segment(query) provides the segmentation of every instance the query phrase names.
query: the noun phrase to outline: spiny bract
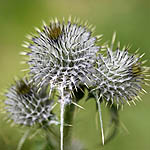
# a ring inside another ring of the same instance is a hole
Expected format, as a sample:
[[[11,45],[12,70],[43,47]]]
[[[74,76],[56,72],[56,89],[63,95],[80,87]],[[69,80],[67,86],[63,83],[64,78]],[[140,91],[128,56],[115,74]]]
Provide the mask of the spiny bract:
[[[46,90],[41,90],[38,94],[37,92],[37,88],[34,87],[30,84],[29,84],[27,79],[25,78],[20,80],[19,80],[13,85],[10,88],[6,94],[7,99],[5,100],[6,108],[5,108],[9,113],[9,119],[11,119],[17,124],[31,126],[37,124],[41,126],[53,124],[57,124],[57,120],[55,115],[52,112],[53,101],[48,99],[50,98],[48,96],[45,91]]]

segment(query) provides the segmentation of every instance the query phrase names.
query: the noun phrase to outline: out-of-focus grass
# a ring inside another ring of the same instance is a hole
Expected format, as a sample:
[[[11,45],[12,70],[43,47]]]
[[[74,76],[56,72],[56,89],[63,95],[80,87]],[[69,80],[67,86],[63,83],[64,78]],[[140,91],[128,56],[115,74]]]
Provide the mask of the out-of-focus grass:
[[[63,16],[67,18],[70,15],[79,17],[84,20],[88,20],[92,24],[96,26],[95,34],[104,34],[103,41],[111,40],[112,35],[115,30],[117,33],[117,40],[121,40],[122,45],[132,44],[131,52],[134,52],[138,48],[140,48],[140,53],[146,53],[143,59],[150,59],[150,44],[149,40],[150,30],[150,0],[75,0],[35,0],[1,0],[0,3],[0,67],[1,71],[0,76],[0,88],[1,94],[13,81],[14,76],[22,76],[26,73],[20,73],[20,70],[25,68],[19,64],[22,59],[23,58],[17,54],[24,49],[20,46],[25,39],[25,35],[34,31],[33,26],[41,26],[43,20],[48,22],[50,18],[55,17],[62,18]],[[118,136],[104,147],[98,149],[109,150],[121,150],[133,149],[140,150],[148,150],[150,147],[150,121],[149,116],[150,112],[149,105],[150,107],[149,94],[142,97],[143,101],[132,107],[125,106],[124,111],[120,112],[120,119],[126,126],[129,131],[129,135],[120,127]],[[80,139],[88,148],[88,150],[96,150],[100,140],[100,133],[95,126],[95,106],[92,100],[85,104],[86,111],[81,111],[76,114],[75,123],[73,127],[74,129],[74,136]],[[21,136],[20,129],[11,126],[1,119],[0,128],[0,149],[5,150],[14,150]],[[103,108],[103,114],[104,122],[107,127],[109,117],[105,108]],[[28,149],[32,149],[32,142],[36,143],[37,137],[36,140],[28,141],[25,143],[24,150]],[[150,65],[149,61],[146,65]],[[0,118],[4,118],[2,114]],[[149,92],[150,88],[146,90]]]

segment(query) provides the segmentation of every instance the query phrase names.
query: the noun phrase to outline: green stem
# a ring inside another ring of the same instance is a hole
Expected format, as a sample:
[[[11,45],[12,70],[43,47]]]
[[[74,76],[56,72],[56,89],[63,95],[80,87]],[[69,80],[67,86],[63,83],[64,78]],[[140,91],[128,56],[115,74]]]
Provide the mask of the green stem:
[[[103,123],[102,119],[102,115],[101,108],[100,99],[101,97],[97,99],[98,110],[99,114],[99,118],[101,131],[102,143],[104,146],[104,139],[105,141],[104,134]]]
[[[70,145],[71,147],[71,143],[72,139],[71,141],[72,131],[72,127],[68,126],[69,125],[72,125],[73,123],[75,109],[75,105],[73,104],[69,104],[71,105],[66,106],[65,110],[64,119],[65,124],[69,124],[68,125],[65,125],[64,128],[64,147],[65,149],[63,150],[69,150]]]
[[[111,118],[110,122],[112,123],[110,124],[114,124],[114,127],[109,137],[107,137],[106,142],[107,143],[113,139],[116,135],[118,130],[119,122],[119,115],[118,111],[120,110],[118,110],[116,105],[112,105],[110,109],[109,108]]]
[[[28,136],[29,136],[31,129],[29,128],[24,134],[20,140],[18,144],[17,150],[21,150],[24,143]]]
[[[110,136],[107,136],[105,140],[105,144],[110,142],[116,135],[118,130],[119,124],[119,109],[117,109],[117,107],[115,104],[111,105],[111,107],[109,107],[110,117],[110,127],[108,128],[113,127],[109,135]]]
[[[46,136],[47,145],[46,146],[46,150],[54,150],[58,149],[58,142],[59,142],[55,134],[52,132],[51,131],[48,127],[44,127],[45,132]]]

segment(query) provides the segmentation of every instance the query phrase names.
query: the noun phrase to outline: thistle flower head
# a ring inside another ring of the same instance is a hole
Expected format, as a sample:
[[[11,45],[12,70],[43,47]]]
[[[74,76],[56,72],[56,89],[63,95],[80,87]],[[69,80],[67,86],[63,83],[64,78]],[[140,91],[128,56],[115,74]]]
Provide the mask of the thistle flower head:
[[[96,64],[95,72],[93,74],[95,81],[93,81],[93,85],[94,84],[96,88],[93,90],[98,90],[100,96],[108,102],[114,103],[115,102],[118,104],[123,104],[125,100],[128,103],[133,100],[133,99],[138,97],[139,92],[140,92],[145,89],[142,89],[142,84],[146,84],[145,80],[146,78],[147,69],[142,64],[144,63],[140,60],[142,56],[143,55],[139,56],[137,54],[131,55],[133,54],[129,54],[128,49],[122,50],[121,50],[119,46],[114,52],[113,50],[113,44],[112,46],[107,48],[107,52],[106,56],[101,54],[99,54]]]
[[[96,44],[96,37],[92,37],[92,34],[88,26],[84,25],[78,25],[77,20],[72,23],[70,19],[66,24],[64,20],[61,24],[58,20],[52,20],[49,25],[44,24],[44,26],[42,30],[37,29],[38,35],[30,39],[32,39],[31,43],[27,46],[32,52],[26,53],[30,58],[29,62],[30,68],[30,72],[33,76],[33,80],[38,84],[39,89],[46,84],[50,85],[50,89],[53,90],[54,88],[58,89],[61,94],[61,88],[72,92],[74,88],[78,87],[80,83],[87,79],[89,73],[88,71],[90,67],[92,67],[93,63],[96,58],[96,52],[100,49]]]
[[[41,125],[48,125],[57,123],[56,116],[52,113],[52,109],[53,101],[49,99],[48,95],[46,94],[44,90],[43,90],[39,93],[37,93],[37,88],[34,87],[30,84],[29,84],[27,79],[25,78],[18,81],[13,85],[11,87],[6,94],[7,99],[5,100],[6,108],[6,109],[9,113],[9,118],[15,122],[17,124],[23,125],[32,126],[36,124]]]

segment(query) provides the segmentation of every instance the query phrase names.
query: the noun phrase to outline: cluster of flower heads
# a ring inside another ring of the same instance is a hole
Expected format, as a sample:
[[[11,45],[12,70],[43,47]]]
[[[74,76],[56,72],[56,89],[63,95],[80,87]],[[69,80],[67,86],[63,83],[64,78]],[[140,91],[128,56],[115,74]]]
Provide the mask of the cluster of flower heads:
[[[24,46],[31,51],[22,52],[22,54],[29,57],[28,63],[30,68],[30,77],[29,81],[26,79],[18,81],[8,91],[6,95],[7,96],[6,105],[8,105],[7,109],[10,113],[10,118],[14,120],[17,123],[27,125],[32,125],[36,123],[42,124],[46,122],[48,124],[54,123],[57,124],[57,119],[52,112],[53,106],[53,101],[49,99],[53,91],[56,90],[59,96],[57,103],[60,103],[60,123],[61,145],[61,150],[63,150],[63,136],[64,116],[65,106],[72,103],[80,107],[75,100],[75,96],[74,91],[78,92],[78,89],[84,86],[95,96],[99,110],[102,133],[102,140],[104,144],[104,137],[102,123],[100,104],[100,100],[107,102],[115,103],[119,105],[124,103],[124,101],[128,103],[139,98],[138,93],[146,90],[142,89],[142,84],[146,84],[148,69],[144,66],[140,59],[143,56],[129,54],[128,49],[121,50],[119,46],[114,52],[113,47],[115,37],[113,37],[113,41],[110,47],[105,47],[105,53],[101,52],[104,46],[98,46],[97,40],[98,42],[101,36],[93,36],[93,29],[85,23],[80,24],[78,20],[74,19],[72,22],[70,18],[66,23],[64,19],[61,24],[57,19],[51,20],[49,26],[44,23],[41,30],[36,27],[37,34],[35,35],[28,36],[30,42],[26,42]],[[48,95],[46,91],[47,86],[49,90]]]

